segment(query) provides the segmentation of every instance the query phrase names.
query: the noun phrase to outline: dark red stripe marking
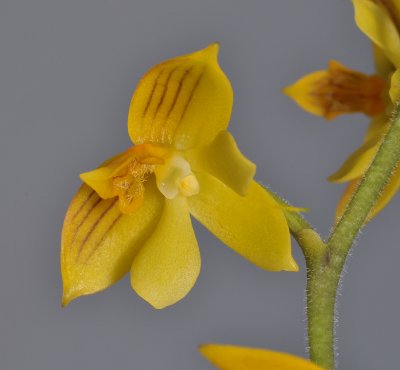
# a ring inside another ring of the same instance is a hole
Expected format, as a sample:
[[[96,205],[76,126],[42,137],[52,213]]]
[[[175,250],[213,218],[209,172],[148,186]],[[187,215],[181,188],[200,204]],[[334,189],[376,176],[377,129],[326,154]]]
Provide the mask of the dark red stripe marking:
[[[83,218],[76,227],[76,230],[73,237],[70,245],[72,249],[73,244],[74,244],[77,237],[77,235],[81,227],[84,222],[89,216],[90,214],[96,206],[100,203],[102,199],[99,196],[98,198],[89,208]]]
[[[186,103],[180,118],[178,122],[178,126],[182,120],[187,109],[194,95],[194,93],[197,88],[204,73],[204,69],[200,74],[197,80],[196,81],[194,86],[190,94],[189,98]]]
[[[86,235],[84,239],[81,243],[78,249],[77,257],[76,259],[78,260],[81,253],[84,245],[92,234],[98,225],[99,223],[104,217],[113,207],[116,203],[118,199],[116,197],[111,203],[103,212],[92,226],[88,233]]]
[[[182,89],[183,85],[183,84],[185,81],[189,76],[191,71],[194,67],[190,67],[190,68],[186,70],[181,79],[179,83],[178,89],[172,104],[167,114],[167,118],[166,121],[167,121],[171,113],[176,105],[178,99]]]
[[[154,83],[149,97],[145,108],[143,113],[142,117],[143,119],[146,115],[150,105],[156,88],[159,80],[163,72],[166,68],[166,67],[161,69],[154,81]]]
[[[71,219],[72,222],[75,219],[82,209],[87,203],[90,199],[95,193],[95,192],[93,189],[92,191],[88,193],[86,198],[82,203],[78,209],[74,214]]]
[[[113,221],[104,233],[99,242],[97,243],[96,244],[84,262],[86,265],[95,252],[97,250],[104,240],[106,236],[120,219],[123,215],[121,212]]]
[[[163,93],[159,102],[153,115],[152,120],[154,120],[163,102],[168,91],[168,86],[171,78],[174,72],[178,69],[179,69],[179,66],[175,66],[177,67],[172,68],[168,76],[165,84],[164,87]]]

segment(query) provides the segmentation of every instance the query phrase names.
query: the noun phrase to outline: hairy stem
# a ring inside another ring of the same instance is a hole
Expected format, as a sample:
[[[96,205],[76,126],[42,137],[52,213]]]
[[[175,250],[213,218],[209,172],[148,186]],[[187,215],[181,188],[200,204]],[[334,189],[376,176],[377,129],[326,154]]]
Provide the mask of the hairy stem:
[[[400,112],[398,108],[394,112],[390,127],[375,157],[349,202],[343,215],[333,230],[328,240],[326,249],[322,254],[318,254],[311,264],[306,256],[308,271],[307,304],[310,356],[315,363],[328,370],[334,369],[335,365],[334,336],[335,307],[338,285],[347,256],[358,233],[365,223],[378,198],[383,190],[387,182],[400,160]]]
[[[311,360],[326,370],[331,370],[335,368],[335,339],[334,335],[335,323],[335,309],[338,286],[346,259],[356,237],[366,222],[376,202],[400,160],[400,110],[397,104],[389,129],[384,137],[375,157],[359,184],[347,206],[342,217],[334,227],[326,244],[305,219],[296,212],[292,211],[290,206],[276,194],[272,194],[283,207],[286,218],[291,232],[301,248],[306,260],[307,270],[307,309],[309,350]]]
[[[322,250],[325,250],[325,246],[320,237],[313,229],[311,225],[296,211],[293,211],[293,207],[287,202],[281,198],[276,194],[269,190],[270,193],[279,204],[283,206],[282,208],[284,213],[291,233],[298,243],[306,259],[311,262],[317,254],[318,256]]]

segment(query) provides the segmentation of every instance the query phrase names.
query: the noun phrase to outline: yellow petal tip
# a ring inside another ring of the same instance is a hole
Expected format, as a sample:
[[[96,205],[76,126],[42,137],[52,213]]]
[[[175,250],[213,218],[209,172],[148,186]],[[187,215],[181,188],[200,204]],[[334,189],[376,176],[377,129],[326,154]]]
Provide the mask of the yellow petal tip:
[[[61,307],[64,308],[66,308],[69,302],[70,301],[65,300],[63,296],[61,302]]]
[[[288,85],[290,86],[287,86],[281,89],[281,92],[285,95],[291,98],[293,98],[293,85]]]
[[[289,85],[285,87],[281,88],[281,92],[285,95],[291,99],[292,99],[297,102],[299,97],[302,93],[304,94],[303,87],[299,88],[298,83],[299,82],[295,82],[295,83]]]
[[[350,180],[348,177],[343,175],[342,171],[339,170],[327,177],[327,181],[333,183],[342,183],[346,182]]]
[[[66,295],[64,291],[62,296],[61,303],[61,307],[63,308],[67,307],[67,306],[74,298],[71,296],[67,294]]]
[[[82,295],[80,292],[69,289],[64,287],[61,302],[61,307],[63,308],[67,307],[70,303],[71,302],[77,298]]]
[[[210,56],[217,57],[219,52],[220,47],[220,43],[219,42],[215,42],[209,45],[205,48],[203,50],[204,53]]]
[[[299,213],[305,213],[309,212],[309,208],[302,207],[298,207],[285,205],[283,206],[281,206],[284,210],[288,212]]]
[[[286,271],[293,272],[297,272],[299,271],[299,267],[296,262],[292,257],[291,259],[288,263],[288,267],[287,267]]]
[[[205,48],[191,54],[192,57],[201,59],[203,60],[216,61],[218,58],[219,51],[220,47],[220,43],[218,42],[214,42]]]
[[[329,182],[337,182],[337,178],[335,174],[333,174],[329,176],[328,175],[327,180]]]
[[[206,358],[210,358],[210,356],[212,356],[214,349],[217,348],[221,347],[223,348],[227,345],[222,345],[211,343],[203,343],[198,345],[198,350],[202,356],[203,356]]]
[[[281,89],[281,92],[289,98],[293,100],[299,107],[311,114],[319,116],[324,116],[323,112],[320,107],[310,100],[309,93],[309,84],[308,80],[310,79],[310,75],[306,75],[306,76],[302,78],[298,81],[292,84]]]
[[[198,347],[199,352],[203,354],[203,352],[207,350],[207,347],[210,345],[208,344],[199,344]]]
[[[136,292],[137,295],[150,305],[153,309],[160,310],[161,310],[173,304],[173,303],[169,304],[160,301],[157,297],[153,296],[150,297],[143,293],[136,285],[136,280],[134,279],[132,273],[131,276],[131,286],[132,290]]]

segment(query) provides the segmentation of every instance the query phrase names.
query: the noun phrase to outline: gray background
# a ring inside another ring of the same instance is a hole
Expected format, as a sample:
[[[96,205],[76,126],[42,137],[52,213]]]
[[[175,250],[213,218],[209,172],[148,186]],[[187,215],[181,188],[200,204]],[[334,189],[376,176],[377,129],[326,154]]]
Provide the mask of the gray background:
[[[305,356],[305,330],[303,294],[305,283],[304,264],[295,244],[293,250],[302,269],[300,273],[270,273],[259,270],[232,252],[201,227],[195,223],[203,260],[201,276],[192,292],[182,302],[162,311],[154,310],[131,291],[128,278],[101,294],[79,299],[62,311],[60,307],[61,283],[59,268],[59,241],[64,212],[79,183],[78,175],[129,146],[126,124],[128,106],[137,81],[150,66],[167,58],[201,48],[216,40],[221,42],[220,62],[235,87],[235,104],[230,128],[245,153],[258,164],[257,177],[297,205],[310,207],[309,219],[326,236],[342,187],[326,183],[325,179],[360,142],[368,120],[363,116],[348,116],[329,122],[306,114],[280,93],[280,88],[308,72],[325,67],[328,59],[335,58],[351,67],[370,73],[373,69],[369,42],[354,25],[351,2],[343,0],[230,1],[226,0],[66,1],[0,0],[0,233],[0,370],[91,370],[130,369],[141,370],[212,369],[197,353],[196,345],[205,342],[222,342],[277,349]],[[364,231],[349,264],[340,301],[340,323],[338,330],[341,369],[389,369],[398,364],[400,299],[398,282],[400,250],[397,236],[400,201],[396,198]]]

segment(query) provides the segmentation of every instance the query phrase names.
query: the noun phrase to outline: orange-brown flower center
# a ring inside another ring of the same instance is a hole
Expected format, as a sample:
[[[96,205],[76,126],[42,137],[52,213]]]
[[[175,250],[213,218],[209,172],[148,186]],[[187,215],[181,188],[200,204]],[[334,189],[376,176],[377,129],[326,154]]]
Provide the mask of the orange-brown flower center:
[[[125,162],[122,170],[117,173],[112,179],[113,196],[118,196],[120,204],[120,208],[123,213],[131,213],[143,203],[145,189],[144,184],[148,177],[154,170],[154,165],[160,164],[164,164],[164,159],[168,151],[166,147],[160,145],[150,144],[143,144],[132,147],[128,152],[128,158]]]
[[[384,111],[385,105],[383,94],[385,86],[385,81],[380,77],[375,75],[369,76],[359,72],[348,69],[336,62],[330,61],[329,68],[326,77],[316,81],[313,90],[310,94],[316,101],[315,103],[323,108],[324,117],[328,119],[333,119],[338,115],[343,113],[362,112],[372,117]]]
[[[187,197],[198,193],[199,189],[199,185],[195,176],[192,172],[190,165],[183,156],[182,154],[166,146],[155,144],[140,144],[128,150],[111,179],[112,196],[118,197],[121,212],[126,213],[130,213],[137,209],[142,203],[144,199],[145,189],[145,184],[150,174],[155,173],[157,186],[160,192],[168,199],[172,199],[179,195]]]

